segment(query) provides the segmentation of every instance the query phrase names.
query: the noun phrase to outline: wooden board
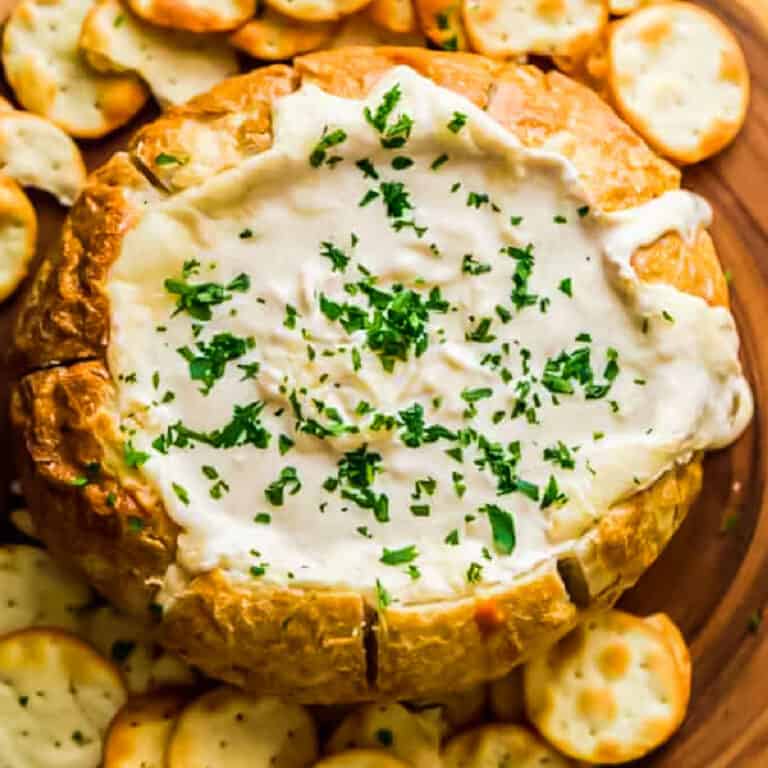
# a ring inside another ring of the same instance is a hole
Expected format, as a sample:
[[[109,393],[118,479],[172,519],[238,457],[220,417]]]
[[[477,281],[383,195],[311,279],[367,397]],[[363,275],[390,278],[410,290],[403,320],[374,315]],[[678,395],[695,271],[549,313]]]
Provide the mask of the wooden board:
[[[701,4],[719,11],[740,38],[753,73],[753,99],[745,131],[731,148],[714,160],[686,171],[684,184],[711,200],[716,213],[713,234],[723,262],[730,274],[734,312],[742,334],[744,362],[758,398],[754,424],[734,448],[707,458],[703,496],[665,553],[622,602],[627,609],[641,613],[666,611],[679,623],[692,647],[694,659],[694,687],[690,713],[680,733],[664,748],[641,765],[669,768],[755,768],[768,765],[768,620],[762,628],[755,625],[768,601],[768,498],[765,487],[768,468],[765,440],[768,435],[768,182],[768,0],[703,0]],[[8,490],[12,477],[7,418],[7,374],[0,364],[0,450],[7,460],[0,463],[0,538],[11,533],[3,519],[12,502]],[[64,212],[48,196],[32,195],[41,216],[40,256],[55,243]],[[130,126],[106,142],[84,145],[89,167],[94,168],[124,142],[135,126],[153,116],[148,109]],[[8,347],[13,305],[0,305],[0,351]],[[13,0],[0,0],[0,19],[14,5]],[[722,531],[725,519],[736,520],[727,533]]]

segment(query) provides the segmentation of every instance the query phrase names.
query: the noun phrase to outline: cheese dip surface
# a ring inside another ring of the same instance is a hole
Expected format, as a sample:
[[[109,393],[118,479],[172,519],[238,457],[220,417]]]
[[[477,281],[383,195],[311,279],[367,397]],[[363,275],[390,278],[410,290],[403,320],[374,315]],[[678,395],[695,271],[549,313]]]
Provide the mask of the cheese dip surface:
[[[364,101],[336,98],[309,84],[276,102],[273,147],[194,188],[150,208],[127,235],[110,276],[111,324],[109,364],[116,381],[125,463],[153,484],[180,529],[178,563],[187,574],[220,568],[237,581],[355,589],[381,604],[437,601],[503,582],[572,547],[613,504],[637,492],[698,451],[722,446],[736,438],[751,417],[752,399],[739,365],[737,332],[730,312],[666,285],[640,282],[630,264],[633,251],[672,230],[691,240],[711,219],[707,203],[686,191],[669,192],[647,205],[608,215],[590,206],[571,163],[555,152],[529,150],[473,104],[400,66],[387,73]]]

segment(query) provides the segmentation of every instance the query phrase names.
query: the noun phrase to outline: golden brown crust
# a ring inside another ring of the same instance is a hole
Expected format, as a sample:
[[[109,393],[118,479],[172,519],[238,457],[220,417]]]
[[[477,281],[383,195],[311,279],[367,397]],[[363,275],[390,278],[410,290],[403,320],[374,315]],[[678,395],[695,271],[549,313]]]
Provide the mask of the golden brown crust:
[[[127,0],[127,4],[135,13],[149,22],[161,26],[197,32],[215,32],[232,30],[249,19],[256,10],[256,0],[233,0],[229,9],[222,10],[208,7],[203,3],[195,2],[191,3],[184,0]]]
[[[307,702],[342,702],[384,695],[416,697],[502,675],[538,646],[567,632],[589,609],[609,607],[658,555],[692,504],[700,486],[701,464],[695,460],[606,514],[567,556],[543,566],[504,589],[479,591],[477,597],[431,606],[393,606],[376,616],[358,594],[304,590],[259,590],[215,572],[188,579],[166,612],[162,625],[168,644],[210,674],[264,692],[289,693]],[[89,358],[104,359],[109,329],[104,282],[123,235],[135,219],[139,203],[189,186],[271,145],[271,102],[306,81],[342,96],[361,98],[391,65],[406,64],[477,103],[530,146],[555,146],[573,161],[595,205],[611,211],[645,202],[679,185],[679,172],[657,156],[592,93],[561,75],[490,61],[478,56],[398,48],[352,48],[299,57],[294,69],[275,65],[226,82],[141,130],[132,144],[133,162],[121,154],[91,178],[66,227],[61,253],[42,268],[20,316],[15,344],[17,364],[26,371]],[[18,434],[27,491],[37,527],[56,554],[77,564],[100,590],[133,611],[146,606],[174,558],[176,531],[159,502],[136,478],[110,471],[111,457],[120,441],[105,423],[113,395],[109,375],[101,362],[85,362],[29,374],[15,386],[12,418]],[[714,304],[728,303],[725,283],[710,238],[704,232],[693,246],[684,246],[678,235],[669,235],[635,254],[634,265],[642,278],[669,282]],[[79,489],[69,483],[89,460],[104,464],[100,478]],[[194,154],[215,136],[230,153],[215,152],[195,167]],[[133,515],[147,522],[140,535],[129,535],[127,519]],[[176,165],[156,161],[161,154],[187,154],[190,160]],[[114,508],[105,503],[110,491],[117,496]],[[157,186],[146,181],[136,167],[143,168]]]

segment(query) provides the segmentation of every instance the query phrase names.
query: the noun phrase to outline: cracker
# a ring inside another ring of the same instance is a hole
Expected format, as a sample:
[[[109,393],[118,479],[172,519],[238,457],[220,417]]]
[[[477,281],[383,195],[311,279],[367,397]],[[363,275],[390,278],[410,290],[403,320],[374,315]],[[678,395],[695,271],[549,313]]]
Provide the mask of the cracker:
[[[666,741],[679,726],[684,718],[690,694],[690,669],[687,650],[678,632],[671,630],[669,621],[655,616],[649,621],[618,611],[612,611],[592,618],[564,638],[547,652],[531,661],[525,668],[525,697],[528,716],[549,742],[569,756],[590,762],[616,764],[640,758]]]
[[[176,655],[166,650],[158,643],[154,628],[143,625],[139,620],[118,613],[112,606],[104,605],[84,615],[81,622],[81,634],[98,650],[118,666],[130,693],[139,694],[168,686],[182,686],[194,683],[197,678],[196,673]]]
[[[0,765],[16,768],[52,768],[57,765],[72,768],[97,768],[101,763],[103,737],[112,718],[125,701],[125,691],[118,670],[82,641],[63,631],[48,629],[31,629],[9,634],[0,641]]]
[[[33,206],[23,191],[14,180],[9,177],[0,175],[0,301],[4,301],[15,291],[28,274],[30,264],[35,254],[37,231],[37,217]]]
[[[160,29],[144,22],[125,8],[119,0],[98,0],[86,17],[80,36],[80,46],[91,66],[102,72],[131,72],[140,76],[148,85],[161,106],[180,104],[199,94],[207,91],[222,80],[238,72],[238,63],[234,52],[223,38]]]
[[[463,51],[468,49],[467,36],[462,17],[461,0],[413,0],[420,27],[425,36],[435,45],[443,50],[456,51]]]
[[[445,728],[439,707],[419,712],[411,712],[399,703],[372,703],[361,706],[347,716],[333,733],[326,746],[326,751],[332,754],[354,748],[370,748],[383,750],[417,768],[437,768],[441,765],[439,754],[440,742]]]
[[[372,21],[379,26],[392,32],[402,34],[410,33],[416,31],[416,17],[413,0],[373,0],[366,10]]]
[[[381,751],[361,749],[357,750],[351,750],[328,757],[315,764],[312,768],[408,768],[408,764]]]
[[[218,32],[234,30],[253,16],[257,5],[256,0],[125,0],[133,12],[148,22],[159,26],[194,32]]]
[[[255,58],[267,61],[278,61],[290,59],[297,55],[321,48],[327,44],[333,37],[338,25],[333,22],[301,22],[266,7],[261,14],[235,32],[230,38],[231,44]]]
[[[517,725],[508,725],[494,724],[479,727],[456,736],[447,743],[443,753],[443,768],[498,768],[503,765],[518,768],[567,768],[573,764],[542,741],[527,728]]]
[[[429,697],[408,703],[411,708],[417,710],[425,709],[440,708],[443,720],[449,731],[455,731],[480,721],[484,716],[487,700],[487,687],[485,683],[481,683],[470,688],[462,690]]]
[[[608,49],[609,67],[608,82],[612,99],[621,114],[659,153],[680,164],[694,163],[716,154],[736,137],[745,120],[750,94],[749,75],[743,53],[734,35],[715,15],[692,3],[677,2],[648,6],[618,22],[612,28]]]
[[[372,0],[266,0],[267,5],[281,13],[301,21],[311,22],[316,21],[333,21],[349,15],[359,10],[369,4]]]
[[[112,721],[105,741],[103,768],[163,768],[165,761],[165,752],[178,716],[185,704],[187,697],[183,692],[170,690],[156,692],[151,695],[131,699]]]
[[[420,31],[402,34],[393,32],[373,22],[366,11],[352,15],[342,22],[337,33],[328,48],[340,48],[352,46],[374,46],[422,47],[426,45],[426,41]]]
[[[574,57],[584,55],[599,37],[607,22],[608,14],[605,0],[522,0],[512,3],[501,0],[462,0],[464,21],[470,41],[474,49],[488,56],[499,58],[529,54],[569,56]]]
[[[0,635],[26,628],[43,626],[73,630],[79,626],[81,612],[93,598],[92,591],[82,579],[62,568],[41,548],[27,545],[8,545],[0,548]]]
[[[207,768],[214,765],[230,768],[249,768],[262,765],[274,768],[304,768],[317,759],[317,743],[314,723],[306,710],[301,706],[270,696],[257,697],[246,694],[233,688],[220,687],[198,698],[183,711],[179,718],[167,751],[166,768]]]
[[[71,137],[50,121],[33,114],[14,110],[0,113],[0,164],[5,174],[13,178],[21,185],[42,189],[52,194],[64,205],[72,205],[85,184],[86,170],[80,150]]]
[[[516,722],[524,719],[524,701],[522,667],[516,667],[506,676],[492,682],[489,686],[489,697],[490,709],[494,719],[504,722]]]
[[[81,56],[77,46],[81,27],[93,0],[22,0],[11,14],[4,33],[3,48],[3,62],[8,80],[19,102],[28,110],[51,120],[72,136],[86,138],[101,137],[123,125],[139,111],[148,98],[148,92],[139,79],[132,75],[105,75],[90,68]]]

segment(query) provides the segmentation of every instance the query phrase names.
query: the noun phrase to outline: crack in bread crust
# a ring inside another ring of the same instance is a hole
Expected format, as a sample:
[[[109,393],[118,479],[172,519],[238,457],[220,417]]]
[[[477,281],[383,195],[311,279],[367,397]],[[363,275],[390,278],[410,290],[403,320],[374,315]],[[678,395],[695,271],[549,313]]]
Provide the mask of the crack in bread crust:
[[[593,203],[609,211],[638,205],[679,186],[679,172],[652,152],[593,92],[559,74],[491,61],[478,56],[396,48],[323,51],[296,59],[294,68],[276,64],[227,81],[137,132],[128,154],[120,153],[93,175],[65,224],[60,252],[43,264],[21,309],[12,352],[18,378],[12,395],[12,414],[24,484],[38,531],[56,556],[77,566],[98,589],[123,608],[145,612],[175,556],[177,528],[138,472],[127,474],[116,455],[121,439],[112,433],[113,383],[104,361],[109,340],[108,271],[120,251],[122,238],[146,205],[195,184],[271,146],[271,103],[307,81],[340,96],[361,99],[390,67],[401,63],[475,102],[530,147],[555,147],[575,163]],[[699,457],[669,472],[650,488],[608,511],[568,554],[574,578],[583,583],[584,596],[570,595],[557,562],[547,562],[500,590],[479,590],[474,597],[419,606],[390,607],[376,616],[358,593],[329,590],[244,587],[217,571],[190,577],[162,621],[166,644],[211,675],[260,691],[286,694],[309,703],[335,703],[379,696],[417,697],[501,676],[537,648],[567,632],[589,611],[609,607],[657,557],[684,517],[702,485]],[[634,254],[633,265],[642,279],[665,282],[716,305],[728,305],[725,281],[709,236],[705,232],[689,247],[673,232]],[[190,158],[171,171],[154,161],[163,152]],[[88,464],[100,467],[83,487],[73,483]],[[200,159],[194,153],[215,138],[216,151]],[[131,518],[143,520],[139,533],[132,532]]]

